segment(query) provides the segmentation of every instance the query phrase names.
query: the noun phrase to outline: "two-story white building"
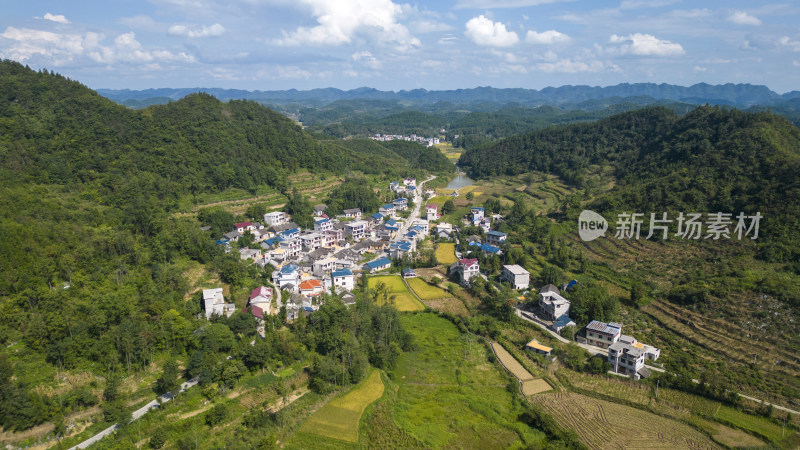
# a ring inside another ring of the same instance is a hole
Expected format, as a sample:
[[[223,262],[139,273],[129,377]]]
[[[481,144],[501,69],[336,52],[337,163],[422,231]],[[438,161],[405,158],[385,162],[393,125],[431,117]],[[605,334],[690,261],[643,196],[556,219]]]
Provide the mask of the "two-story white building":
[[[519,290],[527,289],[529,287],[530,275],[528,271],[518,265],[505,265],[504,264],[500,279],[510,283],[514,289]]]
[[[270,226],[284,225],[289,222],[289,218],[288,214],[282,211],[275,211],[277,212],[272,212],[264,214],[264,221]]]
[[[602,348],[607,348],[619,341],[621,334],[622,324],[612,322],[607,323],[594,320],[586,326],[586,338],[588,344]]]
[[[353,290],[355,286],[355,278],[353,272],[349,269],[340,269],[332,272],[331,276],[332,280],[333,290],[337,292],[342,292],[344,291],[349,292]]]
[[[498,231],[494,230],[490,230],[486,232],[485,242],[489,244],[495,246],[500,246],[505,243],[508,234]]]
[[[214,315],[224,315],[227,317],[231,316],[235,310],[235,304],[231,303],[225,303],[223,295],[223,288],[215,288],[213,289],[203,289],[203,301],[206,319],[210,319]]]
[[[465,258],[453,263],[450,267],[451,273],[456,273],[459,282],[464,283],[468,282],[474,277],[480,275],[480,269],[478,259],[471,259]]]
[[[570,306],[570,302],[560,295],[558,288],[552,285],[547,285],[542,288],[539,293],[539,307],[543,316],[548,320],[553,321],[562,315],[568,314]]]

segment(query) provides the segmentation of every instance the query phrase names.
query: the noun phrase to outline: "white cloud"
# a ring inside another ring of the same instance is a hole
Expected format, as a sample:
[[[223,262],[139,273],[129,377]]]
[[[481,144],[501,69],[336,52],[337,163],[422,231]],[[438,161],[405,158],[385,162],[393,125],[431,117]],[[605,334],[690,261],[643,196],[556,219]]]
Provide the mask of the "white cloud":
[[[516,44],[519,40],[518,35],[512,31],[508,31],[503,23],[499,22],[494,22],[482,15],[469,20],[466,24],[466,28],[465,35],[478,45],[498,47],[507,47]]]
[[[15,42],[0,56],[20,61],[26,61],[35,58],[42,58],[48,63],[59,67],[81,60],[83,64],[90,61],[101,64],[126,63],[193,62],[195,58],[182,52],[177,54],[161,49],[145,50],[136,39],[134,33],[126,33],[115,37],[113,46],[101,45],[106,36],[94,32],[78,33],[56,33],[47,31],[23,28],[8,27],[0,36]]]
[[[613,44],[622,44],[616,49],[622,54],[630,54],[640,56],[668,56],[681,55],[685,54],[683,47],[678,43],[659,39],[652,35],[637,33],[625,36],[620,36],[615,34],[610,37],[609,42]]]
[[[177,24],[170,26],[168,30],[169,35],[182,36],[192,38],[196,38],[215,37],[220,36],[225,32],[225,28],[220,23],[216,23],[210,26],[192,26]]]
[[[554,30],[550,30],[539,33],[533,30],[529,30],[526,35],[525,41],[534,44],[546,44],[546,45],[565,42],[569,41],[570,37],[567,35]]]
[[[457,9],[475,8],[485,10],[499,8],[515,8],[535,6],[545,4],[567,1],[572,1],[570,0],[460,0],[455,7]]]
[[[785,36],[778,39],[778,43],[782,46],[788,47],[792,50],[798,52],[796,51],[800,51],[800,40],[793,40],[787,36]]]
[[[697,72],[706,72],[707,70],[707,68],[706,67],[696,66],[698,65],[694,66],[693,70]]]
[[[389,0],[361,0],[349,2],[343,2],[336,0],[300,0],[299,3],[308,6],[319,25],[312,27],[300,27],[290,33],[284,32],[284,38],[274,42],[281,45],[339,45],[351,43],[357,33],[364,33],[380,42],[394,45],[396,49],[403,51],[418,47],[422,44],[406,27],[397,21],[402,14],[402,7]]]
[[[71,22],[63,15],[56,15],[50,14],[49,12],[44,15],[43,19],[63,24],[68,24]]]
[[[736,24],[745,25],[753,25],[755,26],[762,25],[762,22],[758,18],[743,11],[734,11],[727,19],[728,21]]]
[[[409,24],[411,28],[414,32],[423,34],[427,33],[449,31],[455,28],[447,23],[424,19],[413,22]]]
[[[800,62],[796,60],[795,60],[792,62],[792,66],[796,67],[800,67]]]
[[[365,65],[373,69],[378,69],[381,67],[381,63],[373,56],[371,52],[367,51],[361,51],[351,55],[351,59],[356,62],[360,62]]]
[[[635,9],[649,7],[658,7],[665,6],[679,2],[681,0],[623,0],[620,4],[620,9]]]
[[[600,61],[592,61],[586,62],[578,61],[574,61],[570,59],[558,60],[560,61],[540,63],[534,65],[536,69],[542,72],[549,73],[585,73],[589,72],[594,73],[606,70],[617,72],[621,70],[615,64],[607,65]]]

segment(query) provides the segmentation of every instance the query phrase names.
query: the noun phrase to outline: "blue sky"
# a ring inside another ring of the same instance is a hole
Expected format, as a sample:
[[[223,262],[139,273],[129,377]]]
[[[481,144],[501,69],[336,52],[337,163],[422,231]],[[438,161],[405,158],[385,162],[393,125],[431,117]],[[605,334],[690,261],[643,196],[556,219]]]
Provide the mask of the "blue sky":
[[[689,85],[700,82],[763,84],[780,93],[800,89],[800,4],[790,2],[645,0],[591,1],[527,0],[460,0],[411,3],[389,0],[144,0],[19,1],[3,0],[0,22],[0,56],[40,68],[51,69],[96,88],[218,87],[257,90],[328,87],[347,89],[368,86],[386,90],[468,88],[478,86],[540,88],[570,84],[605,86],[626,82],[650,82]]]

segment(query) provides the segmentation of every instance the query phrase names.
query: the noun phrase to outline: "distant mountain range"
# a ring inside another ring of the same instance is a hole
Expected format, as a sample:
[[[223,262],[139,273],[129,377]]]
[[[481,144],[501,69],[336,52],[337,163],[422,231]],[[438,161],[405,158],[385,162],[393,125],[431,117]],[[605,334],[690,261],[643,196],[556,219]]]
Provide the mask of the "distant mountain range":
[[[203,92],[210,94],[221,100],[246,99],[276,105],[295,103],[311,106],[323,106],[336,101],[362,99],[411,102],[418,105],[445,102],[457,104],[469,104],[490,102],[503,104],[510,103],[532,106],[566,104],[598,99],[638,97],[651,97],[658,100],[669,100],[695,104],[727,105],[747,108],[753,106],[782,106],[793,100],[800,100],[800,90],[779,94],[762,85],[736,84],[713,85],[701,83],[687,87],[668,84],[642,83],[624,83],[608,87],[574,86],[548,87],[541,90],[517,88],[504,88],[480,87],[469,89],[445,90],[431,90],[421,89],[394,91],[385,91],[364,87],[345,91],[334,88],[315,89],[302,91],[294,90],[253,91],[215,88],[169,88],[138,90],[122,90],[98,89],[98,93],[112,100],[135,108],[177,100],[192,93]]]

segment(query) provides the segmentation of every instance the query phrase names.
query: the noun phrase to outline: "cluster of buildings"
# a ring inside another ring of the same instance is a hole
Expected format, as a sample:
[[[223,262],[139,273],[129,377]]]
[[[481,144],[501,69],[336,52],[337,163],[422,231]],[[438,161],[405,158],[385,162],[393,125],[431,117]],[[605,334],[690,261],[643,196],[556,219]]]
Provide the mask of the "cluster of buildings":
[[[233,224],[233,229],[216,242],[232,252],[232,244],[248,233],[252,244],[238,250],[241,258],[263,267],[269,264],[275,267],[272,276],[273,285],[279,289],[288,291],[292,297],[275,308],[286,306],[288,319],[294,319],[302,311],[311,312],[320,307],[317,297],[324,293],[343,294],[346,303],[354,297],[349,293],[354,289],[356,275],[362,271],[373,272],[388,269],[391,265],[390,257],[399,259],[416,251],[418,242],[429,235],[429,221],[419,218],[407,226],[397,214],[409,208],[408,198],[400,197],[380,207],[376,213],[366,217],[359,208],[345,210],[335,218],[327,215],[325,204],[314,207],[314,229],[302,230],[286,212],[271,212],[264,215],[264,222],[243,222]],[[219,314],[231,315],[234,305],[223,303],[221,291],[217,299],[206,303],[206,315]],[[380,255],[377,259],[361,264],[367,253]],[[249,309],[257,317],[265,311],[260,305]],[[416,186],[416,179],[407,179],[404,186]]]
[[[374,134],[370,139],[383,142],[396,140],[418,142],[429,147],[440,143],[440,138],[437,137],[433,138],[418,136],[416,134],[412,134],[408,136],[402,135],[380,134]]]

